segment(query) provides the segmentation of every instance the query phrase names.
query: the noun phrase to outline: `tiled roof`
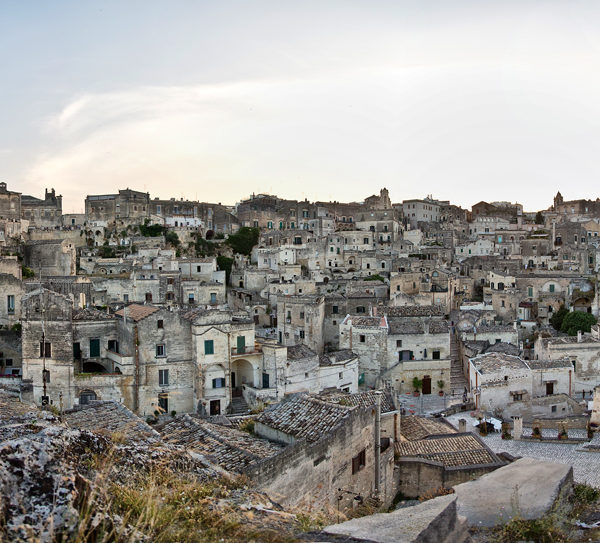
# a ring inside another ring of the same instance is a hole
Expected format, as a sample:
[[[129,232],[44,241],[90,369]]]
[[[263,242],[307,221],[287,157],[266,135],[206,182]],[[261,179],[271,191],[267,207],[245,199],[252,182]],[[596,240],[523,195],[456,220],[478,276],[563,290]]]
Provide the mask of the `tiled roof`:
[[[570,360],[528,360],[527,363],[531,369],[542,369],[563,368],[567,368],[572,369],[572,364]]]
[[[302,344],[298,344],[300,345],[288,346],[287,351],[288,359],[293,360],[298,360],[313,357],[317,354],[307,346]]]
[[[327,366],[334,365],[347,362],[355,359],[359,357],[349,349],[325,353],[319,356],[319,361],[320,365]]]
[[[297,393],[289,396],[280,403],[267,408],[260,416],[257,421],[269,427],[280,431],[285,434],[290,435],[298,439],[304,439],[308,442],[315,442],[327,435],[346,417],[352,408],[330,403],[303,393]]]
[[[125,313],[127,319],[131,319],[135,322],[138,322],[158,311],[160,311],[158,307],[147,305],[131,304],[116,312],[116,315],[123,317]]]
[[[62,419],[69,427],[98,433],[117,434],[123,434],[128,440],[137,441],[154,442],[159,440],[159,434],[136,415],[120,403],[112,401],[93,401],[90,403],[64,412]]]
[[[395,444],[395,452],[401,456],[417,457],[439,462],[447,467],[468,466],[500,463],[499,458],[472,434],[458,434],[450,436],[437,437],[415,441],[400,442]]]
[[[236,428],[217,425],[189,415],[183,415],[170,421],[162,427],[161,431],[164,442],[180,445],[206,456],[210,461],[226,470],[241,473],[249,466],[262,459],[271,457],[279,453],[283,449],[279,445],[257,437]]]
[[[320,393],[318,397],[324,401],[341,405],[355,407],[372,407],[376,405],[376,391],[367,391],[355,393],[349,393],[337,390]],[[392,395],[389,391],[382,391],[381,398],[381,413],[387,413],[396,411]]]
[[[503,342],[500,342],[489,345],[483,352],[489,353],[494,352],[507,354],[517,356],[520,354],[520,350],[518,346],[508,343]]]
[[[408,416],[401,419],[401,425],[400,434],[406,439],[411,441],[420,440],[430,436],[443,434],[456,433],[454,427],[442,420],[429,418],[418,416]]]
[[[72,317],[74,321],[97,321],[110,319],[114,319],[114,315],[92,308],[85,308],[74,312]]]
[[[522,360],[517,356],[500,353],[493,353],[493,352],[475,356],[477,357],[471,359],[476,369],[482,374],[494,372],[504,368],[513,369],[529,369],[526,362]]]
[[[437,320],[431,320],[427,323],[420,319],[408,319],[400,317],[389,317],[388,320],[391,334],[423,334],[428,329],[430,334],[447,334],[449,331],[449,326],[448,321],[436,319]]]
[[[352,326],[359,327],[375,327],[377,328],[382,327],[386,327],[385,319],[381,317],[366,317],[350,316],[347,320],[351,322]]]
[[[438,305],[433,305],[429,306],[392,306],[382,308],[385,314],[391,317],[394,316],[414,317],[418,316],[422,317],[429,316],[444,316],[446,312],[442,306]]]

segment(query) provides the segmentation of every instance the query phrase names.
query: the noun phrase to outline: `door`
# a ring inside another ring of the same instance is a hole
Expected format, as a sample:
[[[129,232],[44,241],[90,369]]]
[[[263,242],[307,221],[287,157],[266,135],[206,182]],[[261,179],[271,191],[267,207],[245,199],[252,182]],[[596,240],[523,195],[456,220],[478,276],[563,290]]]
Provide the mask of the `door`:
[[[546,384],[546,395],[553,395],[554,393],[554,383],[548,382]]]
[[[159,407],[163,410],[164,413],[168,413],[169,407],[168,397],[168,393],[160,393],[158,399],[158,403]]]
[[[81,350],[80,343],[78,342],[74,343],[73,344],[73,352],[74,360],[81,360]]]
[[[422,392],[424,395],[427,394],[431,394],[431,377],[429,376],[424,376],[422,382]]]
[[[265,388],[269,388],[270,380],[269,382],[269,377],[270,377],[268,373],[263,373],[262,378],[262,388],[267,389]]]
[[[100,355],[100,339],[96,338],[92,339],[90,339],[90,358],[99,357]]]
[[[221,404],[220,400],[211,400],[210,403],[210,415],[212,416],[219,415],[220,413],[220,404]]]
[[[238,336],[237,339],[237,354],[241,354],[245,353],[245,336]]]
[[[235,372],[231,372],[231,385],[232,389],[235,389],[236,387],[236,376]]]

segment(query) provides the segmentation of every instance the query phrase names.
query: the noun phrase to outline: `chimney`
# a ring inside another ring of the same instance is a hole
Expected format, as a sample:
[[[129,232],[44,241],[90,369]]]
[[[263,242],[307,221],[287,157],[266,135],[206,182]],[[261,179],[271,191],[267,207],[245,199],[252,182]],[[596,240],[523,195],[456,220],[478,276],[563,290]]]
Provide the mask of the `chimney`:
[[[521,440],[523,433],[523,421],[521,416],[513,416],[513,439],[516,440]]]
[[[577,342],[580,343],[582,342],[582,331],[580,330],[578,330],[577,335]]]
[[[467,431],[466,428],[466,420],[464,419],[459,419],[458,424],[458,429],[459,433],[464,433]]]

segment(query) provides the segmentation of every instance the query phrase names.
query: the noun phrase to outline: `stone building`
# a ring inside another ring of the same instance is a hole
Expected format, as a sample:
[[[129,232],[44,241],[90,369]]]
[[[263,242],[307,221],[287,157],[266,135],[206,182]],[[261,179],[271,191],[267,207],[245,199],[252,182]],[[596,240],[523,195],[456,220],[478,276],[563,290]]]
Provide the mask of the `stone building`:
[[[21,210],[21,193],[8,190],[6,182],[0,182],[0,220],[20,221],[22,217]]]
[[[39,199],[32,196],[24,195],[21,196],[21,206],[22,218],[29,222],[29,227],[44,228],[52,228],[62,226],[62,195],[56,195],[54,188],[48,191],[46,188],[44,199]]]
[[[33,269],[37,277],[76,275],[76,249],[74,245],[67,240],[55,240],[41,241],[31,241],[25,244],[24,251],[24,261],[25,265]]]
[[[110,224],[118,222],[120,224],[130,223],[134,224],[143,222],[143,220],[150,217],[150,194],[128,189],[120,190],[117,194],[99,195],[88,195],[85,200],[85,215],[88,222],[104,225]]]

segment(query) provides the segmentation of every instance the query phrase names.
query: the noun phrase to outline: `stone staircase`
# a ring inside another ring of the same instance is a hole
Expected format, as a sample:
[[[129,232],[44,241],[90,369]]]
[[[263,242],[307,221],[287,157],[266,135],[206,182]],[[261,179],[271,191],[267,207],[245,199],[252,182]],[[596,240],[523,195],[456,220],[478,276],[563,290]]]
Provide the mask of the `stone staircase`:
[[[461,396],[465,388],[469,389],[468,384],[463,372],[462,363],[459,357],[458,340],[455,334],[451,334],[450,352],[451,360],[451,369],[450,390],[446,392],[448,393]]]
[[[249,406],[243,397],[233,397],[231,404],[231,412],[230,414],[234,416],[245,415],[249,414],[250,412]]]

